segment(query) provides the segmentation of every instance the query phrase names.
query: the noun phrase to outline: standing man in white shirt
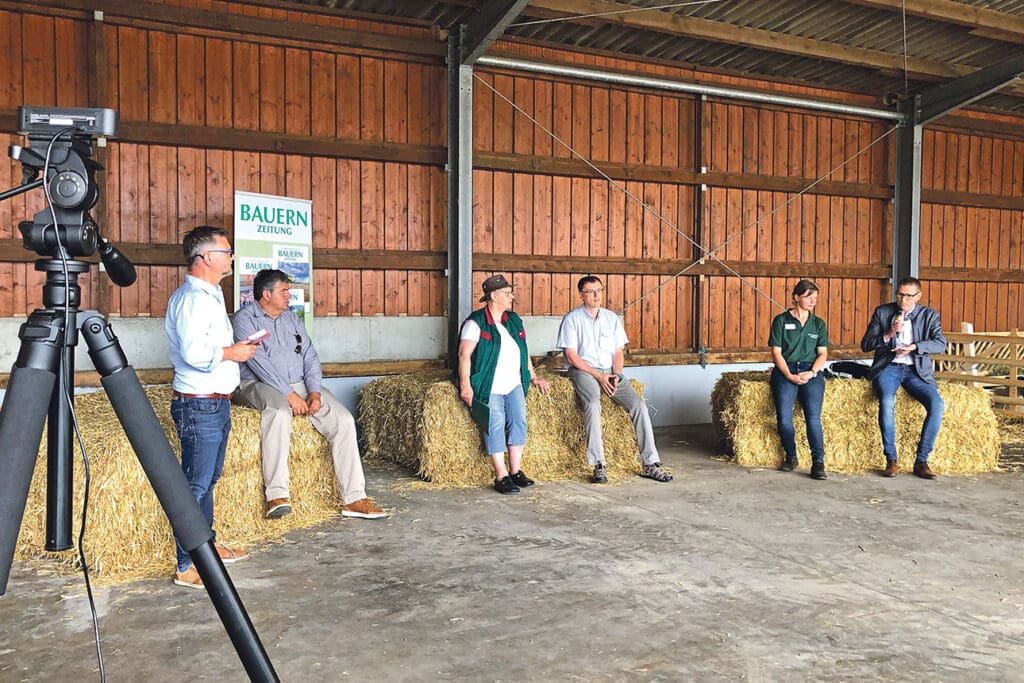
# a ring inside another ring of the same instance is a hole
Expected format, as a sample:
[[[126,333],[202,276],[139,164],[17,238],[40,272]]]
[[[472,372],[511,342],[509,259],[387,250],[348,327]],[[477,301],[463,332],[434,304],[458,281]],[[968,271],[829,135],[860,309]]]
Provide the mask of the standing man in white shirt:
[[[188,269],[186,280],[173,294],[168,303],[165,325],[171,361],[174,371],[171,413],[180,440],[182,469],[208,524],[213,525],[214,500],[213,489],[222,472],[228,437],[231,429],[230,398],[239,383],[239,363],[252,359],[257,347],[249,341],[235,342],[219,281],[233,272],[233,253],[226,230],[209,226],[199,226],[186,234],[183,241],[183,250]],[[192,588],[204,588],[203,583],[187,552],[176,539],[177,563],[174,584]],[[225,564],[248,558],[245,550],[232,550],[216,543],[219,556]]]
[[[646,403],[636,392],[623,375],[624,347],[628,340],[620,319],[615,313],[601,306],[603,299],[603,286],[600,278],[588,274],[577,282],[583,305],[563,316],[556,345],[564,351],[569,377],[573,384],[584,413],[584,423],[588,441],[587,454],[588,463],[595,468],[591,479],[595,483],[607,483],[607,476],[601,428],[601,392],[606,394],[629,413],[636,432],[639,451],[643,465],[641,476],[661,482],[669,482],[673,477],[662,469]]]

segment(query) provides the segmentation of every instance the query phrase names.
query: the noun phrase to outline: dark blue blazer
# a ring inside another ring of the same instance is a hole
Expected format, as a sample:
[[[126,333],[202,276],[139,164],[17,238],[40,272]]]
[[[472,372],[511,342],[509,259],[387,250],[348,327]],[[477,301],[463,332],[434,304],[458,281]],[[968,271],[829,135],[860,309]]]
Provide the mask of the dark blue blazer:
[[[934,309],[918,304],[909,316],[913,332],[913,341],[918,347],[911,354],[914,368],[921,379],[929,383],[935,384],[933,365],[929,353],[944,353],[948,345],[942,331],[939,315]],[[891,328],[893,320],[900,309],[896,303],[887,303],[876,308],[861,342],[861,349],[866,352],[874,352],[874,358],[868,374],[869,379],[877,377],[896,355],[891,342],[886,342],[883,337]]]

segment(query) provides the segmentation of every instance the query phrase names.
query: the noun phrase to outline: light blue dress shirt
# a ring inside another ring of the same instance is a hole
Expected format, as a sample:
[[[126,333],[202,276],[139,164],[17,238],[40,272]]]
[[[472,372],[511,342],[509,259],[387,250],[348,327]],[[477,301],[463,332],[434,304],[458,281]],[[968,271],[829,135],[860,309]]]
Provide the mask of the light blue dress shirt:
[[[213,285],[189,274],[186,280],[172,295],[168,303],[165,326],[169,344],[169,355],[174,370],[173,389],[179,392],[195,394],[231,393],[238,387],[240,375],[238,362],[223,360],[223,349],[234,344],[232,327],[226,312],[222,290],[219,285]]]

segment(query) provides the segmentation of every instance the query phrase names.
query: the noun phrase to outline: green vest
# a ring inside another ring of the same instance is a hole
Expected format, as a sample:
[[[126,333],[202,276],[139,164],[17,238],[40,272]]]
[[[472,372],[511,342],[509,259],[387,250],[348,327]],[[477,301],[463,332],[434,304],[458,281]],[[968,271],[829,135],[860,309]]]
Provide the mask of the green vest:
[[[470,383],[474,393],[471,415],[482,428],[487,429],[489,425],[489,399],[501,344],[501,336],[487,306],[471,313],[468,318],[478,324],[482,333],[470,361]],[[525,330],[520,317],[514,312],[508,311],[502,314],[501,322],[520,349],[521,379],[525,397],[530,385],[530,374]],[[453,373],[453,381],[458,385],[458,368]]]

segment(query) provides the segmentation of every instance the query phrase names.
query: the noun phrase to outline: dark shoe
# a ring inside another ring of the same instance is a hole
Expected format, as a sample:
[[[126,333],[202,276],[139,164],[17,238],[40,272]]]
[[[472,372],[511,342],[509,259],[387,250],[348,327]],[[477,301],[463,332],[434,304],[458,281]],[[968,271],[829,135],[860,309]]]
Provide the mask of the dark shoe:
[[[884,469],[883,474],[886,477],[894,477],[898,475],[899,471],[898,465],[896,460],[887,460],[886,468]]]
[[[512,482],[517,486],[524,488],[534,485],[535,481],[527,477],[521,470],[510,475]]]
[[[518,494],[520,491],[519,487],[515,484],[510,476],[506,476],[500,480],[495,478],[494,485],[494,489],[501,494]]]
[[[827,479],[824,463],[813,463],[810,472],[810,478],[817,480],[823,480]]]
[[[913,469],[913,474],[921,478],[930,480],[936,478],[935,473],[930,468],[926,462],[915,462]]]
[[[791,472],[795,470],[798,466],[798,459],[792,459],[786,458],[783,462],[779,469],[786,472]]]
[[[653,463],[653,464],[642,466],[641,476],[647,478],[660,482],[670,482],[674,477],[663,470],[660,463]]]
[[[598,484],[607,483],[608,479],[605,464],[600,463],[595,466],[591,481]]]
[[[292,512],[289,498],[278,498],[267,501],[266,506],[266,517],[270,519],[278,519]]]

